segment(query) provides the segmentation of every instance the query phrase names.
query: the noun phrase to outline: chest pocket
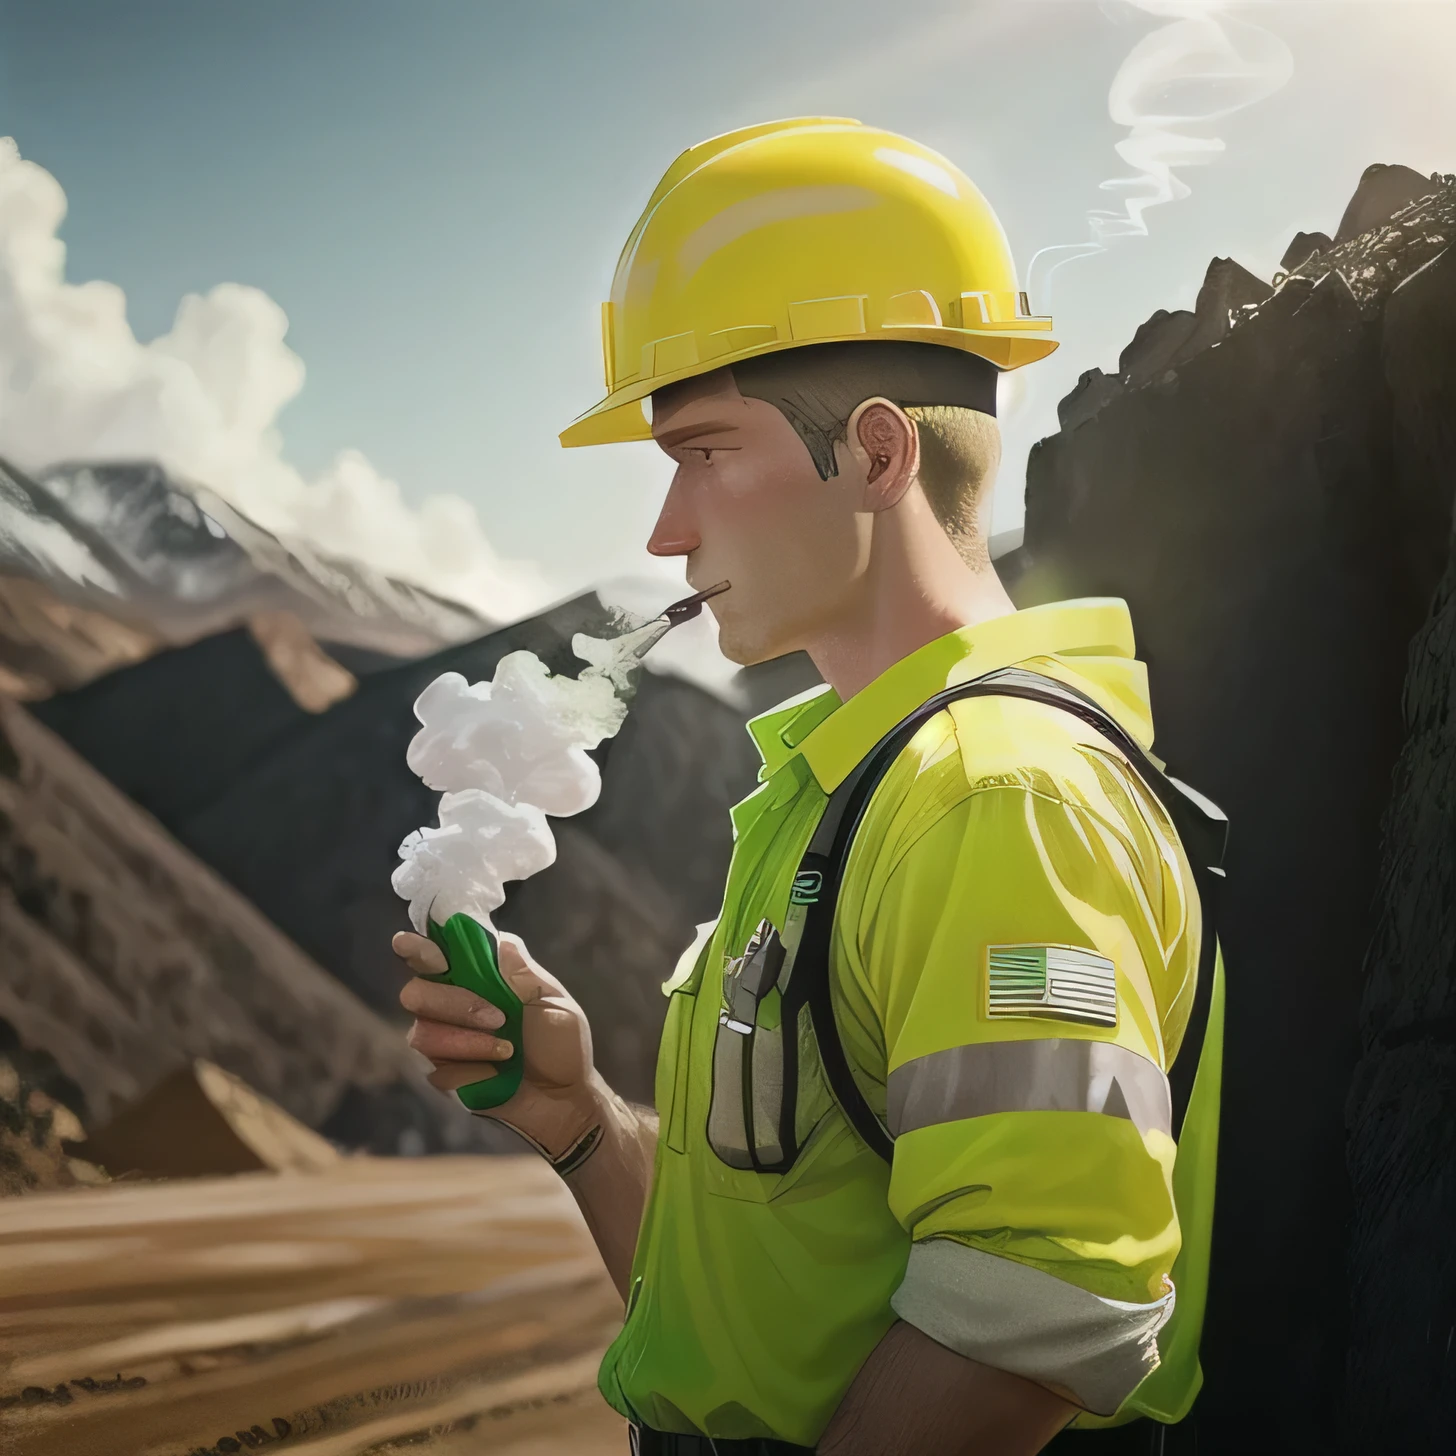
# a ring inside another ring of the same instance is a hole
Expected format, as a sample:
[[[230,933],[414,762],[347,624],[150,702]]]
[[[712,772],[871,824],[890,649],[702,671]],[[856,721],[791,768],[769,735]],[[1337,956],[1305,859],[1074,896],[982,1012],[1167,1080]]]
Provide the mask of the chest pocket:
[[[658,1061],[654,1103],[660,1114],[662,1135],[672,1152],[686,1152],[687,1113],[691,1067],[691,1031],[696,1001],[717,922],[713,921],[698,925],[695,941],[681,954],[673,975],[663,987],[668,996],[668,1007]]]
[[[714,1041],[711,1096],[707,1132],[710,1149],[727,1167],[774,1175],[788,1172],[831,1102],[821,1072],[808,1008],[793,982],[794,963],[813,886],[796,879],[781,935],[769,920],[762,920],[739,957],[728,961],[723,975],[723,999]]]

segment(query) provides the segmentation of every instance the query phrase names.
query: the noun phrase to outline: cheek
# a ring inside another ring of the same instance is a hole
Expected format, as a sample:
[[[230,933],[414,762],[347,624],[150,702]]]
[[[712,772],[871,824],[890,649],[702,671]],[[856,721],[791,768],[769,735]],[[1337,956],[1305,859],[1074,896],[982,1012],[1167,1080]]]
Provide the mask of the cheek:
[[[821,480],[796,436],[791,438],[792,449],[724,452],[696,483],[695,503],[703,541],[703,567],[731,578],[739,589],[737,602],[722,605],[720,619],[731,623],[744,611],[755,617],[799,617],[809,601],[820,603],[835,593],[836,585],[853,580],[861,570],[861,544],[854,514],[843,509],[840,479]]]
[[[704,542],[729,549],[757,541],[771,540],[792,532],[797,503],[792,485],[754,468],[735,457],[720,467],[716,462],[696,494],[696,508],[702,521]]]
[[[821,524],[831,508],[834,482],[822,482],[811,465],[801,458],[784,460],[780,452],[744,450],[723,455],[721,465],[715,462],[715,478],[703,501],[705,509],[717,509],[725,521],[768,532],[813,533],[816,524]]]
[[[798,482],[791,479],[776,461],[746,449],[740,451],[726,452],[715,460],[711,475],[711,494],[741,511],[761,510],[771,511],[793,493]]]

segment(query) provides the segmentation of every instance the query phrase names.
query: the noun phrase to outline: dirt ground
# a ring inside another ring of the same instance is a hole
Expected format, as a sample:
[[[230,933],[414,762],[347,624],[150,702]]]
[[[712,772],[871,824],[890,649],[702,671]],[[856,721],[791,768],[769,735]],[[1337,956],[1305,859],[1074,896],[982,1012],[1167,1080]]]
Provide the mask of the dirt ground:
[[[595,1391],[595,1365],[620,1322],[620,1305],[573,1204],[555,1176],[535,1158],[356,1159],[325,1171],[114,1184],[0,1201],[0,1448],[9,1456],[215,1456],[256,1449],[324,1456],[427,1452],[434,1456],[533,1456],[543,1452],[624,1456],[626,1432]]]

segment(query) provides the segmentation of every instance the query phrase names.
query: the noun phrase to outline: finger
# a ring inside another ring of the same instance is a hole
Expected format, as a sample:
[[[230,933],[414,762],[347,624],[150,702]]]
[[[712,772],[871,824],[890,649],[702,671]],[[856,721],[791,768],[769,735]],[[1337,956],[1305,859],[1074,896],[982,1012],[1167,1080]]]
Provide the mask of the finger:
[[[475,1030],[493,1031],[505,1023],[505,1015],[503,1011],[467,988],[415,978],[406,983],[399,996],[399,1002],[404,1009],[422,1020],[446,1023]]]
[[[393,937],[392,948],[395,954],[405,961],[414,975],[443,975],[449,970],[447,959],[439,946],[427,938],[410,932],[399,932]]]
[[[428,1020],[417,1020],[406,1037],[408,1044],[434,1062],[494,1062],[508,1060],[514,1052],[513,1043],[485,1032]]]
[[[488,1080],[497,1074],[497,1067],[488,1063],[466,1063],[448,1062],[428,1074],[427,1081],[438,1090],[450,1092],[477,1082]]]

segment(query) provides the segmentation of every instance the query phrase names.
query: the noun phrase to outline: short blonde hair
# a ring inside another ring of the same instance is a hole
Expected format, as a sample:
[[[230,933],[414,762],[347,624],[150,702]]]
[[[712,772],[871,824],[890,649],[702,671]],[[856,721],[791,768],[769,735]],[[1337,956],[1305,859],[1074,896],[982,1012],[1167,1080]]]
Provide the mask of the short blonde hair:
[[[989,564],[989,502],[1001,455],[1001,438],[996,420],[986,413],[957,406],[906,406],[905,413],[916,424],[920,445],[919,482],[932,511],[964,559],[975,567]]]
[[[822,479],[838,474],[834,445],[847,439],[848,420],[863,401],[879,396],[895,402],[916,425],[921,447],[920,485],[936,518],[969,566],[980,567],[989,563],[989,502],[1000,455],[1000,437],[995,418],[998,370],[984,358],[949,347],[912,342],[876,340],[799,346],[735,363],[730,367],[741,394],[770,402],[784,414],[804,442]]]

